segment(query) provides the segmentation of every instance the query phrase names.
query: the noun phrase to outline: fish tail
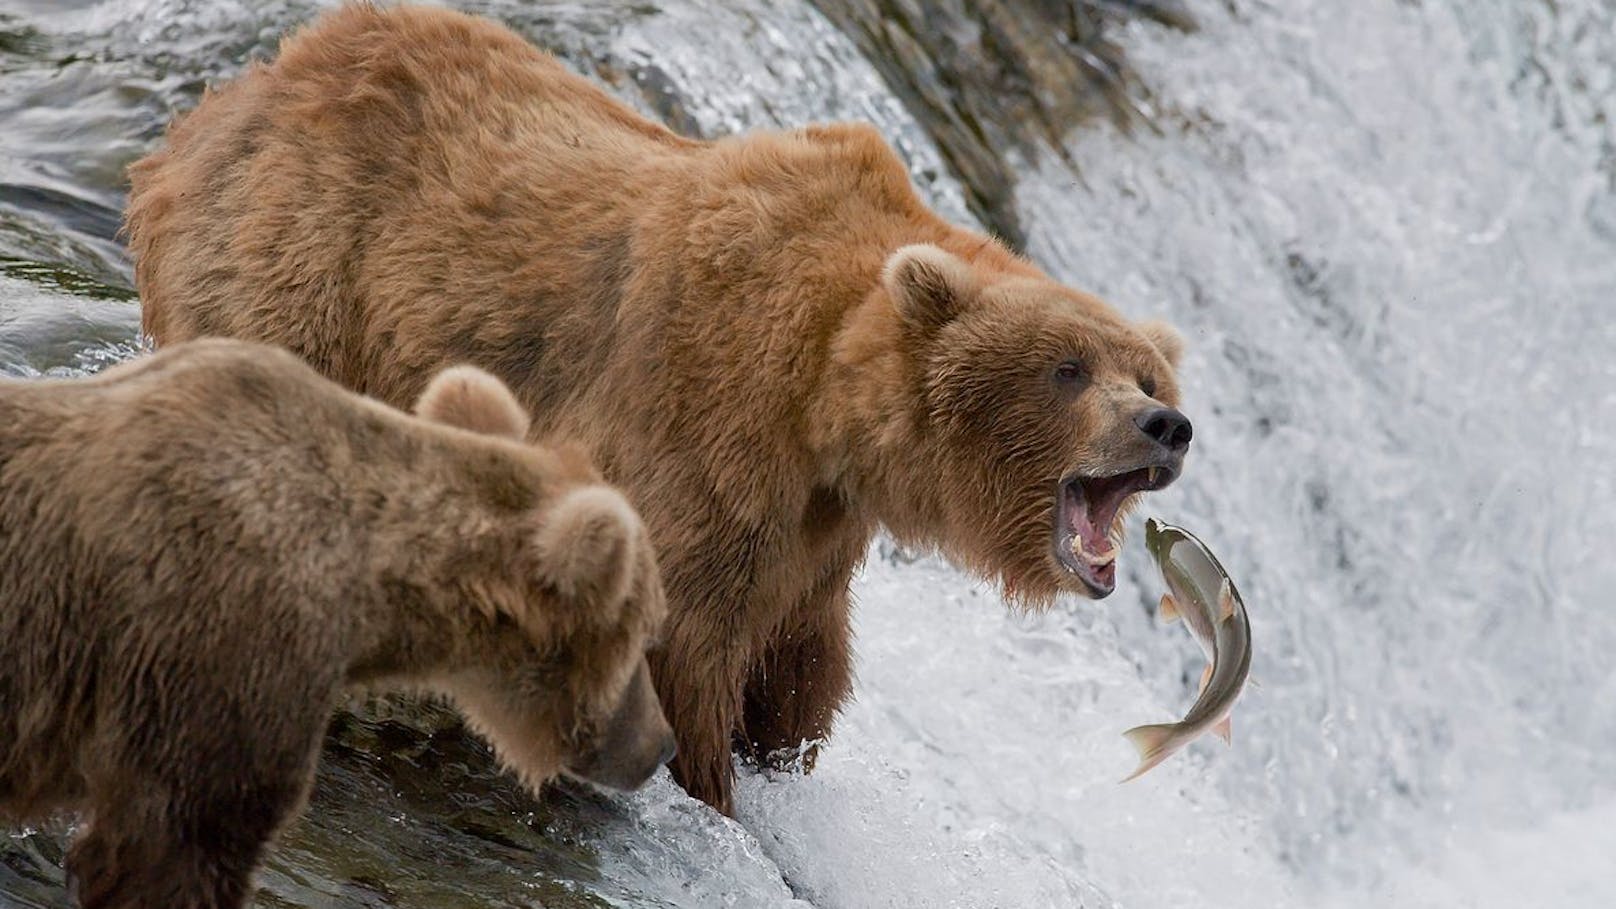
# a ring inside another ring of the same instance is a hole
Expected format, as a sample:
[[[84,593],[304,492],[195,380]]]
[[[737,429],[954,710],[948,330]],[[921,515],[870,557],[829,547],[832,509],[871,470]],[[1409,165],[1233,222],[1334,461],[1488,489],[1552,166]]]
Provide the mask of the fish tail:
[[[1125,783],[1138,777],[1156,766],[1172,754],[1177,749],[1172,740],[1177,729],[1176,724],[1140,725],[1127,731],[1123,734],[1135,747],[1139,755],[1140,762],[1132,774],[1120,781]]]

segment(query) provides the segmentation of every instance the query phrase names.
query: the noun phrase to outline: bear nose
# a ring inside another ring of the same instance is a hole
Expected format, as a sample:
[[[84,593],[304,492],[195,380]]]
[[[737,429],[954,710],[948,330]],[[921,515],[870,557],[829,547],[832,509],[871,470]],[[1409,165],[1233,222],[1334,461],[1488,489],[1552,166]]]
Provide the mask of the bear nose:
[[[1145,411],[1135,417],[1136,424],[1142,432],[1171,452],[1180,453],[1187,449],[1193,434],[1192,426],[1188,418],[1176,410],[1169,408],[1158,408]]]

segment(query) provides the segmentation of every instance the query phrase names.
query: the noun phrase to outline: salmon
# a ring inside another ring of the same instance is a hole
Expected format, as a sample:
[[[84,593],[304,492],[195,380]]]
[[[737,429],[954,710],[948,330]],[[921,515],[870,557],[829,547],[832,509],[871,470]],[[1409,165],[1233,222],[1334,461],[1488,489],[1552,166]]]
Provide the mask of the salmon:
[[[1137,726],[1123,734],[1138,750],[1139,764],[1125,783],[1150,770],[1210,729],[1227,743],[1231,741],[1230,712],[1247,684],[1251,655],[1250,627],[1245,605],[1227,573],[1205,544],[1186,530],[1151,519],[1146,524],[1146,547],[1157,563],[1169,592],[1162,595],[1159,614],[1165,622],[1181,617],[1209,660],[1201,679],[1199,696],[1184,717],[1176,723]]]

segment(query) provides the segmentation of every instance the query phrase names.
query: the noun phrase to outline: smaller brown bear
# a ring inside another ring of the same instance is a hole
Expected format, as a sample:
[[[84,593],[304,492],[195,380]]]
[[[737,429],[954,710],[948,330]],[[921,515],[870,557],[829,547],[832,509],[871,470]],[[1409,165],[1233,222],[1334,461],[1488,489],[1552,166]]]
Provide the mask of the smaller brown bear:
[[[666,606],[654,555],[639,516],[578,453],[523,444],[529,420],[501,382],[474,368],[447,369],[426,388],[412,417],[339,388],[284,351],[237,341],[205,341],[176,346],[85,380],[0,382],[0,816],[19,821],[79,810],[84,821],[66,859],[70,887],[84,907],[239,907],[248,899],[252,871],[275,832],[299,811],[309,791],[328,719],[350,686],[420,690],[450,697],[510,768],[532,787],[561,772],[617,787],[636,787],[672,755],[672,735],[649,681],[645,649],[658,632]]]

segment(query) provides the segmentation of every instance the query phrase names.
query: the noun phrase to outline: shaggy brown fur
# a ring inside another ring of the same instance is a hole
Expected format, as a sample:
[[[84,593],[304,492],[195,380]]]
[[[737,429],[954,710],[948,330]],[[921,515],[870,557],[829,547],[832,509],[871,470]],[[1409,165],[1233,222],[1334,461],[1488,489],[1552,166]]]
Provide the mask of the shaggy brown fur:
[[[1063,591],[1108,593],[1115,569],[1078,556],[1103,550],[1121,499],[1176,475],[1190,429],[1174,411],[1176,338],[1164,326],[1136,326],[1096,299],[1060,285],[989,238],[944,223],[920,202],[901,163],[872,127],[843,124],[693,142],[645,120],[495,23],[438,9],[350,7],[329,15],[284,41],[279,59],[208,95],[133,172],[128,227],[147,330],[160,344],[213,333],[282,343],[342,382],[390,401],[407,401],[435,367],[468,360],[504,378],[534,415],[533,436],[577,439],[643,513],[659,551],[671,602],[666,647],[652,659],[658,687],[680,740],[676,775],[697,797],[730,810],[732,738],[754,757],[821,740],[849,690],[848,583],[878,525],[910,544],[936,548],[1036,605]]]
[[[240,907],[265,842],[299,809],[310,786],[329,715],[348,686],[417,689],[449,695],[513,770],[532,786],[563,770],[613,785],[639,785],[665,756],[673,738],[652,692],[644,652],[666,609],[649,541],[635,512],[578,456],[452,427],[503,412],[507,431],[525,429],[526,419],[497,379],[460,369],[427,390],[421,409],[451,426],[414,418],[344,391],[286,352],[234,341],[203,341],[175,347],[85,380],[0,382],[0,817],[25,820],[78,809],[86,819],[66,862],[83,907]]]

